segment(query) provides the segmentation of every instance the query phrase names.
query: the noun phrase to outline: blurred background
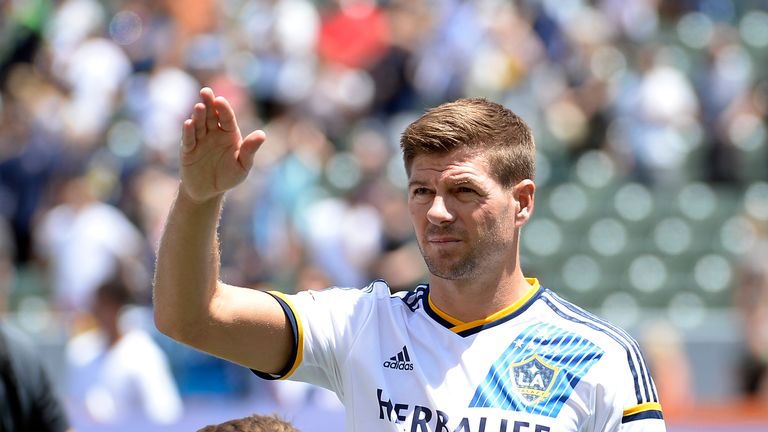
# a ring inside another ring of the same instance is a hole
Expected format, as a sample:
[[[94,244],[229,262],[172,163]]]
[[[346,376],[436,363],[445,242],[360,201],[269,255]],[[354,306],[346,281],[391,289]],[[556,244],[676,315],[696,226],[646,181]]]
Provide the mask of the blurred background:
[[[428,107],[463,96],[482,96],[510,107],[533,127],[538,145],[536,215],[523,231],[523,269],[552,290],[625,328],[640,341],[655,378],[670,430],[765,430],[768,417],[768,0],[165,0],[0,0],[0,312],[4,321],[31,335],[50,369],[76,430],[189,430],[254,413],[278,413],[305,431],[343,431],[343,410],[330,392],[299,384],[263,382],[244,369],[184,347],[157,333],[151,321],[151,283],[155,250],[177,183],[177,154],[181,128],[204,85],[232,101],[244,132],[263,127],[269,137],[247,182],[229,193],[221,227],[223,279],[232,284],[289,292],[332,285],[359,286],[382,276],[396,289],[407,289],[426,279],[405,208],[405,178],[398,147],[400,131]]]

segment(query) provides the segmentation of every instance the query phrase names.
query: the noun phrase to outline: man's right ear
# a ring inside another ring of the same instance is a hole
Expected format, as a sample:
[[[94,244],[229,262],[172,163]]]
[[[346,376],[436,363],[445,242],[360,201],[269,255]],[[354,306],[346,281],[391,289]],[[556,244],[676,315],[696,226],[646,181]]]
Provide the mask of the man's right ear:
[[[516,203],[515,226],[517,228],[522,227],[531,217],[534,209],[535,199],[535,183],[528,178],[517,183],[513,188],[513,195]]]

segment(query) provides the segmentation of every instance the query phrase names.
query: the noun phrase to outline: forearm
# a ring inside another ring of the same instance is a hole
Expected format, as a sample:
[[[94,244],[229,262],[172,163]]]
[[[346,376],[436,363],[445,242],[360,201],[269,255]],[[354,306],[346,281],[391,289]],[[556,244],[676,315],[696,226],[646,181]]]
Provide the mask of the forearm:
[[[158,250],[154,286],[154,300],[155,322],[159,330],[174,338],[182,340],[191,336],[209,321],[210,305],[217,288],[219,276],[219,247],[217,237],[217,228],[223,201],[223,196],[201,203],[194,202],[180,188],[169,214]]]
[[[244,181],[252,167],[254,154],[266,138],[263,131],[255,131],[242,138],[232,107],[225,98],[216,98],[209,87],[200,91],[201,102],[194,105],[191,117],[183,122],[179,165],[181,182],[177,196],[172,206],[158,250],[154,287],[155,324],[160,331],[181,342],[206,352],[242,365],[267,372],[281,371],[294,348],[293,329],[279,302],[269,294],[253,289],[227,285],[219,281],[220,264],[217,231],[224,194]]]

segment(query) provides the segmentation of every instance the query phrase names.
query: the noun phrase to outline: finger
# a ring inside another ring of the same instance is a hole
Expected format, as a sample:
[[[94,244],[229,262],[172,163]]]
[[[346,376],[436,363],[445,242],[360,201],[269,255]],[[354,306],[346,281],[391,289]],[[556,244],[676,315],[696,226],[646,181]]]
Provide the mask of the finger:
[[[205,124],[208,131],[213,131],[217,130],[218,126],[218,120],[216,112],[214,105],[214,99],[215,97],[213,92],[210,88],[206,87],[200,91],[200,95],[203,103],[205,107]]]
[[[182,129],[182,139],[181,146],[182,152],[187,153],[193,151],[196,143],[195,136],[195,128],[194,123],[192,119],[188,119],[184,121]]]
[[[196,103],[193,109],[192,117],[192,121],[195,133],[196,138],[199,139],[203,138],[206,134],[207,130],[206,129],[205,115],[206,109],[204,103]]]
[[[218,125],[223,131],[230,132],[234,132],[238,130],[238,127],[234,111],[227,99],[220,96],[214,99],[214,107],[218,115]]]
[[[260,130],[256,130],[245,137],[239,150],[238,159],[241,166],[247,171],[252,167],[255,153],[266,140],[266,136],[264,132]]]

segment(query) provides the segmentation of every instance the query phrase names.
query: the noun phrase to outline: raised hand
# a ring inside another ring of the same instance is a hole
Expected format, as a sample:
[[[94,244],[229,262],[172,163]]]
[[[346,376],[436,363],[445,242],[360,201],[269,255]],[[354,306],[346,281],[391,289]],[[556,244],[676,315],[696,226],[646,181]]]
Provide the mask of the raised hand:
[[[202,102],[195,104],[191,118],[186,120],[183,125],[180,161],[181,191],[194,201],[203,202],[222,195],[228,190],[236,186],[244,180],[252,166],[254,154],[266,138],[263,131],[257,130],[243,138],[237,123],[233,109],[224,97],[216,97],[211,89],[205,87],[200,92]]]

